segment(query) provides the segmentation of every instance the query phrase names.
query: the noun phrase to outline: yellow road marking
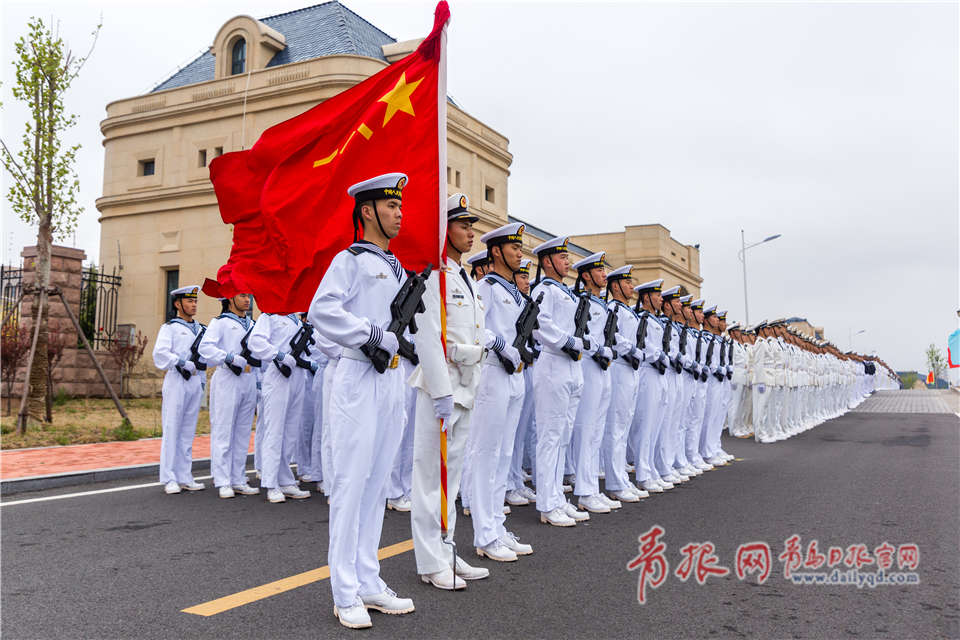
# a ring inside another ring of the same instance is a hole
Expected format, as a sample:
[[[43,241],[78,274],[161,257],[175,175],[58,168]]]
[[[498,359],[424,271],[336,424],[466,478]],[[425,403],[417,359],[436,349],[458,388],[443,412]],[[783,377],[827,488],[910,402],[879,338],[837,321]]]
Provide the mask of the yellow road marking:
[[[206,617],[215,615],[235,608],[316,582],[329,578],[331,573],[328,565],[298,574],[184,609],[182,612]],[[385,547],[378,551],[378,558],[381,560],[404,553],[413,549],[413,539],[408,540]]]

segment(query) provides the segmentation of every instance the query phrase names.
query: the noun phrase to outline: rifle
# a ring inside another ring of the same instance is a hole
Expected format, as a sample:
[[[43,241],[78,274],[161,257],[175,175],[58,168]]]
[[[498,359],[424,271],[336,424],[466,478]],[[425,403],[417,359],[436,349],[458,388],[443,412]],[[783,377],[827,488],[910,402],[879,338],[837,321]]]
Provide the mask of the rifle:
[[[728,343],[728,356],[727,360],[732,369],[733,349],[733,340],[731,339]],[[732,371],[728,371],[726,375],[727,379],[730,380],[732,379]]]
[[[198,349],[200,343],[206,330],[206,326],[200,325],[201,327],[190,348],[190,356],[188,360],[193,362],[197,371],[205,371],[207,366],[201,359]],[[176,369],[185,380],[189,380],[192,374],[182,367],[177,364]]]
[[[669,358],[670,345],[673,327],[673,322],[670,318],[665,316],[666,320],[663,337],[662,348],[663,353]],[[675,358],[669,361],[669,363],[678,374],[681,370],[679,355]]]
[[[617,323],[618,325],[616,312],[612,310],[608,310],[607,316],[603,332],[603,347],[612,347],[616,341]],[[595,353],[590,357],[600,366],[602,370],[606,370],[610,365],[612,360],[617,357],[614,351],[612,359],[608,358]]]
[[[290,355],[295,359],[297,368],[298,367],[310,370],[310,363],[301,357],[305,353],[310,355],[309,345],[316,343],[312,335],[313,329],[309,322],[303,321],[297,331],[289,342],[290,350]],[[290,367],[275,359],[274,362],[284,377],[289,377],[292,372]]]
[[[253,357],[247,345],[247,343],[250,333],[252,332],[253,326],[250,327],[240,341],[241,351],[240,355],[250,366],[257,367],[261,367],[261,361]],[[228,368],[237,376],[241,375],[243,371],[241,367],[229,363],[225,363]]]
[[[707,352],[706,357],[705,366],[703,371],[701,375],[701,380],[705,382],[707,379],[707,372],[712,356],[716,341],[715,339],[710,341]]]
[[[510,360],[498,352],[497,355],[506,370],[509,374],[522,372],[524,365],[528,366],[532,364],[537,355],[532,346],[532,332],[539,327],[538,318],[539,311],[544,295],[542,291],[536,300],[529,297],[515,324],[516,330],[516,336],[512,344],[520,354],[521,364],[515,368]]]
[[[644,311],[638,329],[638,344],[642,351],[645,348],[646,327],[651,313]],[[661,376],[665,374],[665,365],[660,358],[656,361],[651,361],[650,364],[653,368],[657,369]]]
[[[414,345],[402,336],[407,329],[414,335],[417,331],[415,315],[425,310],[422,298],[426,288],[426,282],[433,268],[433,264],[428,264],[421,274],[411,273],[390,304],[392,318],[386,330],[395,334],[399,344],[398,355],[404,357],[415,365],[420,364]],[[372,345],[363,345],[360,350],[370,359],[377,373],[382,373],[388,368],[397,368],[398,358],[391,359],[388,351]]]
[[[696,351],[695,354],[695,360],[698,365],[701,364],[702,338],[702,331],[698,331]],[[691,372],[695,380],[699,379],[702,381],[706,380],[702,369],[701,372],[698,374],[691,370]]]
[[[590,345],[589,340],[585,337],[589,332],[588,319],[589,321],[589,296],[585,293],[580,296],[574,319],[575,326],[574,337],[582,340],[583,345],[583,349],[589,349]],[[575,361],[581,360],[581,352],[569,347],[565,346],[561,349]]]
[[[678,354],[673,363],[675,371],[679,374],[683,371],[681,360],[685,353],[687,338],[687,331],[685,326],[681,325]]]
[[[626,362],[631,365],[634,370],[638,370],[641,363],[641,359],[628,353],[623,356],[623,357]],[[642,349],[641,343],[645,341],[645,336],[641,335],[639,325],[636,340],[638,346]],[[645,331],[645,326],[643,328]]]

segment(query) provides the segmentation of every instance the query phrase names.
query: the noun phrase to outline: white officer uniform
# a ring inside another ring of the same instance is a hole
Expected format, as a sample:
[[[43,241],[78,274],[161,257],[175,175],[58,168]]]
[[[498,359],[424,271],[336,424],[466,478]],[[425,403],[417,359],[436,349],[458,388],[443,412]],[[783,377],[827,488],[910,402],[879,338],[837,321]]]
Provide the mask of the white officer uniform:
[[[523,404],[524,384],[521,361],[513,346],[517,334],[516,327],[517,320],[525,305],[525,300],[513,281],[491,271],[477,285],[477,294],[485,309],[485,346],[490,350],[483,362],[467,446],[470,462],[466,484],[474,532],[474,544],[478,554],[496,560],[515,559],[515,554],[505,552],[514,542],[505,528],[504,499],[516,432]],[[522,242],[523,224],[511,223],[485,234],[481,239],[488,247],[488,255],[492,247],[505,243]],[[500,357],[509,358],[510,351],[517,361],[511,361],[513,373],[507,373]]]
[[[484,351],[485,334],[484,307],[477,295],[477,285],[457,262],[447,257],[444,271],[446,289],[441,302],[438,271],[431,272],[423,299],[425,310],[418,318],[418,355],[420,363],[409,380],[417,394],[416,426],[414,430],[413,479],[411,523],[417,572],[429,582],[431,575],[451,568],[451,552],[441,539],[441,475],[440,452],[441,428],[434,403],[448,397],[452,399],[452,414],[443,422],[447,443],[447,540],[453,540],[456,523],[455,500],[461,485],[464,459]],[[455,194],[448,203],[448,221],[461,219],[473,222],[479,218],[469,213],[467,197]],[[441,303],[446,313],[446,346],[441,343]],[[457,561],[458,573],[462,575],[462,561]]]
[[[246,493],[246,462],[257,396],[256,381],[256,369],[242,355],[241,340],[253,329],[254,321],[248,316],[239,317],[231,312],[224,312],[212,320],[198,348],[200,354],[210,366],[216,367],[210,382],[210,414],[211,432],[210,447],[211,469],[214,485],[219,488],[232,488]],[[229,367],[236,367],[236,372]]]
[[[776,431],[772,419],[772,396],[776,381],[776,368],[777,362],[771,338],[760,336],[754,346],[753,392],[753,419],[755,441],[762,443],[770,443],[776,440]],[[761,322],[756,328],[759,337],[761,329],[765,326],[765,322]]]
[[[162,325],[158,333],[152,354],[156,368],[166,371],[162,388],[162,405],[161,409],[162,431],[161,456],[159,471],[159,479],[168,493],[178,493],[181,487],[193,490],[202,489],[203,485],[194,481],[192,473],[192,447],[205,376],[202,371],[198,372],[194,363],[190,361],[190,349],[203,325],[195,320],[189,323],[177,317]],[[175,298],[197,298],[199,287],[191,285],[169,292]],[[184,378],[181,372],[187,372],[188,378]]]
[[[358,609],[381,597],[389,599],[396,614],[414,610],[412,601],[395,598],[379,575],[378,551],[384,514],[386,484],[396,458],[406,419],[405,401],[406,387],[401,366],[378,373],[360,347],[382,347],[386,328],[391,320],[390,304],[408,276],[394,255],[362,240],[334,257],[315,293],[308,314],[309,321],[330,340],[343,348],[329,387],[329,418],[333,477],[324,479],[330,498],[328,562],[333,599],[342,623],[345,615],[366,618]],[[387,199],[400,199],[407,180],[404,174],[387,174],[352,186],[347,192],[357,203]]]
[[[617,341],[616,350],[619,357],[611,365],[611,397],[601,447],[601,460],[606,492],[612,492],[615,499],[635,501],[642,495],[631,483],[627,471],[627,440],[629,428],[633,421],[637,405],[637,396],[640,376],[639,369],[644,365],[642,352],[637,348],[636,339],[640,315],[631,307],[617,300],[608,303],[608,309],[617,316]],[[607,286],[608,292],[612,283],[630,276],[632,265],[626,265],[610,272],[607,276]],[[630,362],[630,358],[640,364],[636,370]],[[633,494],[632,500],[628,494]]]
[[[750,433],[745,431],[745,426],[742,421],[742,408],[744,400],[747,396],[746,383],[746,362],[747,354],[746,345],[736,340],[732,340],[731,351],[733,374],[731,381],[732,399],[727,412],[726,423],[729,434],[736,437],[744,437]],[[738,323],[729,327],[730,332],[740,328]]]
[[[309,492],[301,491],[290,468],[290,463],[296,454],[301,427],[301,417],[307,370],[297,366],[290,354],[292,340],[303,323],[296,314],[282,314],[262,313],[248,339],[248,345],[254,357],[263,363],[264,370],[262,384],[262,413],[260,421],[263,431],[260,457],[261,487],[278,491],[268,492],[268,499],[272,502],[284,502],[284,496],[300,499],[309,497]],[[289,367],[290,375],[286,378],[280,370],[280,362]]]
[[[579,299],[566,285],[549,278],[539,279],[540,268],[538,264],[538,281],[532,289],[531,297],[538,300],[540,292],[544,294],[538,318],[539,328],[534,331],[534,337],[541,345],[542,351],[534,370],[535,419],[537,432],[536,465],[537,508],[541,513],[541,522],[551,521],[567,526],[572,525],[569,507],[563,492],[563,474],[575,417],[583,388],[583,376],[578,344],[574,336],[574,319]],[[550,239],[533,250],[540,264],[555,253],[567,252],[567,236]],[[564,346],[574,351],[576,359],[564,351]]]
[[[574,423],[571,447],[571,458],[576,479],[574,491],[580,506],[594,513],[609,513],[611,506],[599,493],[600,452],[611,394],[611,373],[609,368],[603,369],[593,356],[604,358],[612,365],[614,354],[610,347],[604,346],[604,329],[608,313],[606,302],[595,295],[582,293],[589,296],[590,306],[589,329],[590,349],[584,351],[590,358],[584,358],[582,366],[583,388]],[[579,261],[572,266],[578,271],[578,286],[574,292],[579,293],[579,285],[586,271],[603,267],[605,252],[598,252]]]

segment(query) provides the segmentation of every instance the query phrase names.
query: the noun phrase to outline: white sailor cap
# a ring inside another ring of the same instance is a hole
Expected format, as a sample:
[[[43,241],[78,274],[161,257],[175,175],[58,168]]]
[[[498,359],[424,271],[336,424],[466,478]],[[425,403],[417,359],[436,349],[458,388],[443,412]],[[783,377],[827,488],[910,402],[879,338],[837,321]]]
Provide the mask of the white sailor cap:
[[[485,234],[481,237],[481,241],[489,247],[496,246],[502,244],[517,242],[522,242],[524,227],[524,223],[509,223],[491,231]]]
[[[691,301],[690,306],[693,310],[702,310],[705,302],[703,299],[696,299]]]
[[[348,195],[354,198],[359,202],[381,199],[402,199],[402,191],[409,179],[402,173],[387,173],[355,184],[349,187],[347,191]]]
[[[715,314],[717,309],[717,305],[712,305],[712,306],[705,308],[703,312],[705,317],[708,316]]]
[[[675,286],[662,292],[662,296],[664,301],[668,301],[680,297],[680,286]]]
[[[608,283],[615,280],[624,279],[630,277],[633,266],[629,264],[616,269],[612,271],[607,274],[607,279]]]
[[[177,299],[182,298],[197,299],[200,288],[198,285],[188,285],[171,291],[169,295]]]
[[[521,273],[529,275],[530,266],[532,262],[532,260],[524,258],[522,259],[519,267],[516,273]]]
[[[533,254],[540,258],[556,253],[567,252],[567,244],[570,236],[561,236],[553,238],[542,243],[533,249]]]
[[[677,299],[680,301],[683,306],[690,306],[692,298],[692,295],[687,295],[681,296],[681,297]]]
[[[722,320],[726,320],[727,310],[721,310],[716,312],[716,314],[718,318]]]
[[[727,330],[729,331],[733,331],[737,330],[738,331],[742,330],[741,327],[740,323],[736,322],[728,326]]]
[[[766,321],[762,321],[760,322],[755,324],[747,328],[747,331],[751,332],[755,332],[762,328],[764,326],[765,322]]]
[[[470,257],[466,260],[467,264],[471,265],[473,267],[486,265],[489,261],[488,254],[486,248]]]
[[[663,279],[657,279],[635,286],[634,291],[639,294],[647,292],[660,292],[662,287]]]
[[[473,223],[478,221],[479,217],[473,214],[468,211],[469,201],[468,197],[462,193],[455,193],[448,198],[447,203],[447,210],[448,222],[453,221],[464,221]]]
[[[605,252],[601,251],[593,254],[571,265],[581,273],[589,270],[595,268],[603,267]]]

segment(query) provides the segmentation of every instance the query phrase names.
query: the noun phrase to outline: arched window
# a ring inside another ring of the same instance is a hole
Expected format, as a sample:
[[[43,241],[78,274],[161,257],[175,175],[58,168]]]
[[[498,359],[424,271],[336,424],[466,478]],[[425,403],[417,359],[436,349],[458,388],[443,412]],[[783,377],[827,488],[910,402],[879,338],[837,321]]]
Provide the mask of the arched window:
[[[238,38],[235,42],[232,48],[231,61],[231,75],[234,75],[244,73],[245,69],[246,51],[246,41],[242,38]]]

